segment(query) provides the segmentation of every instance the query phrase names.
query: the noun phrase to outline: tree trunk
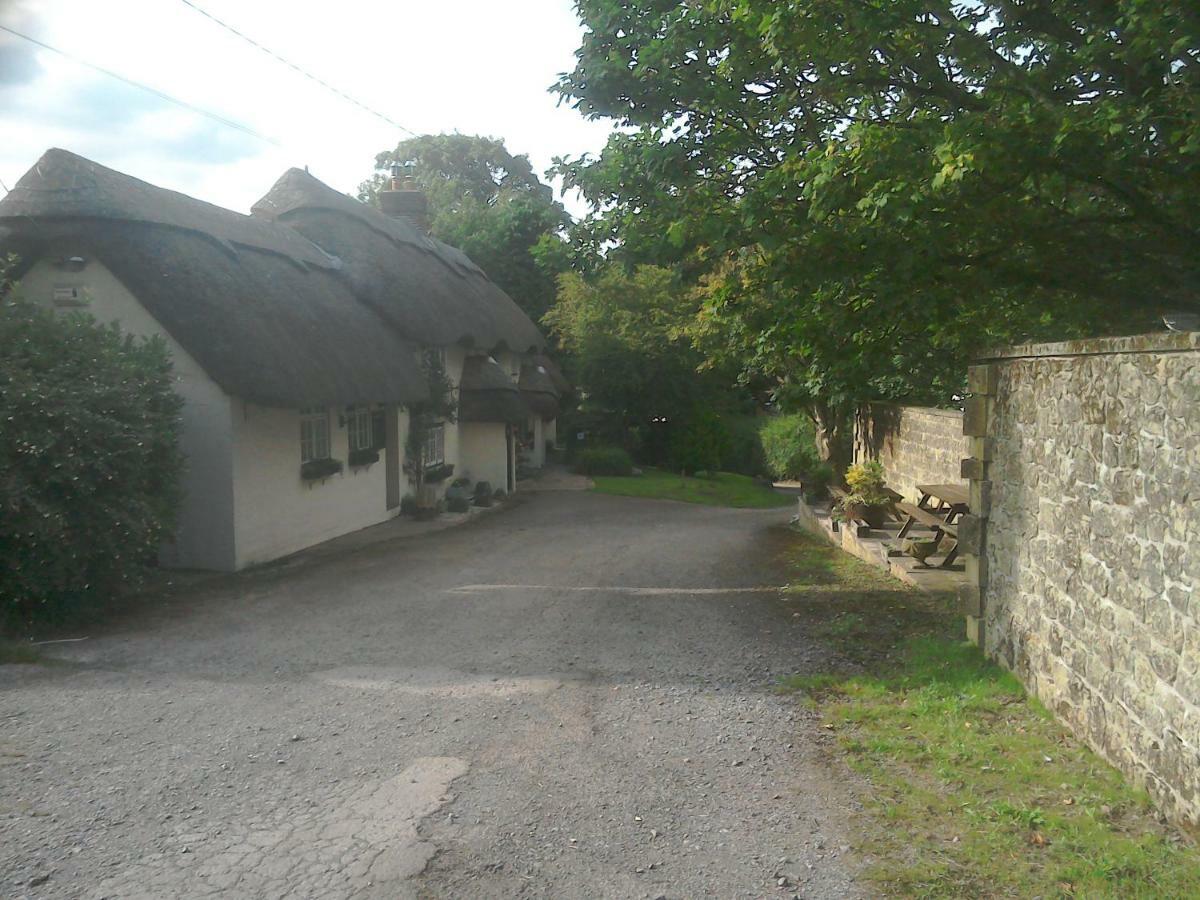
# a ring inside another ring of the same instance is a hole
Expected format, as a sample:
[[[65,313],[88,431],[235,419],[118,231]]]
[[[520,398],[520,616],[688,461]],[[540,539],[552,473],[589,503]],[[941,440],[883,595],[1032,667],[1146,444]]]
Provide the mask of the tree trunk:
[[[844,410],[837,404],[818,402],[812,405],[810,414],[815,426],[815,437],[818,452],[822,460],[833,469],[836,483],[840,484],[849,461],[848,443],[846,439],[846,431],[847,417]]]

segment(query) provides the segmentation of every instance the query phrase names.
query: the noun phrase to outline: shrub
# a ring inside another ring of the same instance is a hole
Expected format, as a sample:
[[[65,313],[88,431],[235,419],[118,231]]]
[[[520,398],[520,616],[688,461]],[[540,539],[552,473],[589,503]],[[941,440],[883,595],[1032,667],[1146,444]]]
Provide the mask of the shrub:
[[[407,515],[411,516],[416,514],[417,510],[417,501],[415,496],[411,494],[406,494],[401,498],[400,507],[401,515]]]
[[[633,465],[630,455],[623,449],[612,447],[598,447],[581,450],[578,454],[576,464],[577,473],[590,476],[623,476],[632,475]]]
[[[445,501],[447,510],[456,513],[464,513],[470,511],[471,502],[470,497],[466,495],[455,495],[447,497]]]
[[[767,472],[759,433],[761,418],[750,415],[734,415],[721,418],[728,431],[729,440],[720,467],[723,471],[752,476],[758,476]]]
[[[703,409],[692,414],[684,426],[673,435],[670,448],[671,468],[694,474],[700,471],[716,472],[720,470],[722,459],[731,443],[729,431],[716,413]]]
[[[172,368],[168,348],[163,340],[133,338],[81,314],[60,316],[14,296],[0,303],[0,504],[0,597],[4,598],[0,618],[11,624],[67,618],[89,609],[101,609],[138,582],[173,528],[182,458],[177,446],[181,401],[172,389]]]
[[[807,417],[802,415],[781,415],[767,418],[762,423],[759,434],[767,468],[771,475],[780,480],[794,480],[811,473],[822,464],[816,449],[813,425]]]
[[[810,469],[802,475],[804,496],[807,501],[812,502],[826,499],[829,494],[829,488],[834,480],[834,470],[828,464],[822,464]]]

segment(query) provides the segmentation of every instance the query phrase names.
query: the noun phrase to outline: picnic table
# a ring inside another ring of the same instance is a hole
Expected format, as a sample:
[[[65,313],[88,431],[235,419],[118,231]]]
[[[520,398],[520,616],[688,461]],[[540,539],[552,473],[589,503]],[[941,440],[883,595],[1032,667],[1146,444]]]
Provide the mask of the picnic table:
[[[933,509],[934,513],[944,514],[950,522],[969,511],[969,489],[964,484],[932,484],[916,486],[921,496],[917,506],[927,511],[936,500],[937,505]]]
[[[897,536],[898,540],[906,537],[915,525],[920,524],[932,529],[931,539],[939,541],[945,536],[951,538],[951,543],[941,564],[942,569],[953,565],[958,556],[957,519],[969,512],[969,492],[966,486],[959,484],[916,485],[920,498],[918,504],[897,503],[895,508],[906,517]]]

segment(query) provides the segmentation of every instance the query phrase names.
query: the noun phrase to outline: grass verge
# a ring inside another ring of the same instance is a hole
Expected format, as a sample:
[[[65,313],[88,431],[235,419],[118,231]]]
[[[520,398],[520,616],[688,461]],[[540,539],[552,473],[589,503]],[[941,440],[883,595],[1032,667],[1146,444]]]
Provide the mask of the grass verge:
[[[1074,738],[1005,671],[987,661],[976,647],[962,640],[961,621],[950,598],[921,595],[817,539],[799,535],[789,560],[794,580],[786,602],[811,633],[839,651],[841,670],[787,679],[780,689],[798,694],[820,714],[853,769],[871,786],[865,800],[870,819],[857,849],[875,861],[867,874],[883,893],[919,897],[1051,897],[1174,898],[1200,897],[1200,855],[1193,837],[1160,823],[1146,796]]]
[[[596,492],[609,494],[672,500],[699,504],[743,508],[770,508],[787,506],[795,503],[794,497],[779,493],[747,476],[723,472],[697,477],[687,477],[657,469],[646,469],[642,475],[628,476],[600,476],[593,478]]]
[[[40,655],[37,648],[25,642],[10,640],[0,637],[0,664],[32,664],[40,661]]]

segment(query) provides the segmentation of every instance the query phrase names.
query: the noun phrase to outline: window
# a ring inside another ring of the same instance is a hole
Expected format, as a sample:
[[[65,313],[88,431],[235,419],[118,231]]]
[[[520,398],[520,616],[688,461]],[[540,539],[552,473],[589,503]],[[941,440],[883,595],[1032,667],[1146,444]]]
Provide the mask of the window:
[[[447,369],[447,356],[445,347],[435,347],[431,348],[426,348],[424,352],[424,359],[426,366],[438,369],[445,373]]]
[[[438,423],[430,428],[427,435],[422,455],[423,459],[423,464],[427,467],[443,464],[445,453],[444,447],[445,439],[445,428],[444,423]]]
[[[373,425],[373,413],[366,407],[352,407],[347,414],[347,426],[349,438],[349,447],[350,451],[377,449]]]
[[[322,408],[307,408],[301,410],[301,459],[302,463],[313,460],[330,458],[330,435],[328,411]]]

